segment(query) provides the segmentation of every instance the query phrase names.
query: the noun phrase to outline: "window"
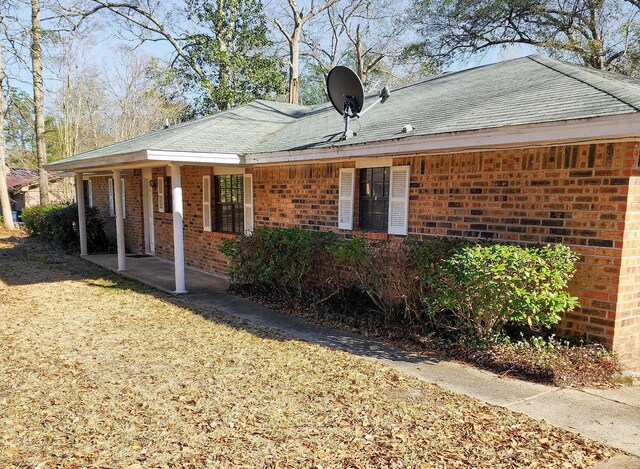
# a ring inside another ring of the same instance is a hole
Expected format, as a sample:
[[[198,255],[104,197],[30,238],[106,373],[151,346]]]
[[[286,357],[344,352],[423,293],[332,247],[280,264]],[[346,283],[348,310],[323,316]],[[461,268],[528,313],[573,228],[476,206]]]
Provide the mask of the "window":
[[[114,218],[115,214],[114,193],[113,179],[109,179],[108,182],[108,196],[109,216]]]
[[[83,181],[84,187],[84,195],[85,207],[89,208],[93,207],[93,198],[92,181],[89,179]]]
[[[126,219],[126,203],[125,184],[125,177],[121,178],[121,195],[122,211],[122,215],[123,219]]]
[[[167,176],[168,177],[158,177],[157,180],[158,210],[161,213],[168,212],[172,212],[172,194],[171,177]]]
[[[158,177],[157,180],[157,196],[158,212],[162,213],[165,212],[165,208],[164,185],[164,178],[162,177]]]
[[[172,202],[172,181],[170,176],[166,176],[165,179],[165,209],[168,213],[173,211]]]
[[[359,176],[359,227],[364,230],[383,231],[388,231],[389,215],[389,191],[390,167],[380,167],[378,168],[365,168],[360,170]]]
[[[243,174],[227,175],[215,176],[215,217],[216,231],[238,234],[244,233],[244,199]]]
[[[211,231],[212,227],[211,220],[211,175],[204,175],[203,178],[203,231]]]
[[[114,217],[116,212],[115,205],[115,199],[114,180],[109,178],[108,183],[108,194],[109,216]],[[121,180],[121,193],[122,213],[123,219],[126,219],[126,206],[125,199],[126,201],[125,190],[125,179],[124,176]]]

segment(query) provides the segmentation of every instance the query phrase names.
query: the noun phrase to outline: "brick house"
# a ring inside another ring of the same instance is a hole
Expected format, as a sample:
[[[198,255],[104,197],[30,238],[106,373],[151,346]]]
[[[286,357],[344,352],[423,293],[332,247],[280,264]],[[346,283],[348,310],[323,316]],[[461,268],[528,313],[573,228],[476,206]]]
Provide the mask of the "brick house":
[[[295,226],[384,239],[414,236],[452,236],[524,243],[565,243],[582,256],[572,288],[583,308],[563,318],[561,330],[603,342],[617,351],[628,368],[640,370],[640,81],[540,57],[532,56],[426,79],[392,91],[390,99],[353,125],[359,133],[351,139],[342,140],[343,121],[330,104],[302,106],[260,101],[52,163],[49,169],[75,171],[80,193],[90,190],[92,203],[100,208],[117,239],[119,268],[126,269],[125,252],[145,252],[174,261],[177,292],[184,291],[184,264],[224,274],[227,264],[218,247],[223,239],[259,226]]]

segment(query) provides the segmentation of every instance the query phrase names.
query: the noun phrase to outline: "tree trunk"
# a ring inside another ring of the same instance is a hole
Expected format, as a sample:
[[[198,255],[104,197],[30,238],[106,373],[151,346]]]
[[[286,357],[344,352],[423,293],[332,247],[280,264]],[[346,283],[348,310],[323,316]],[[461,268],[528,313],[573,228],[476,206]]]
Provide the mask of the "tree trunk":
[[[300,43],[302,27],[302,24],[296,23],[291,39],[290,44],[289,79],[289,103],[294,104],[299,104],[299,65]]]
[[[48,178],[47,173],[44,167],[47,161],[45,141],[45,125],[43,87],[43,73],[41,41],[40,10],[39,0],[31,0],[32,12],[32,45],[31,50],[33,82],[36,144],[39,178],[40,204],[49,204],[49,197]]]
[[[366,86],[367,80],[367,72],[365,64],[364,52],[363,48],[362,39],[360,31],[360,25],[357,25],[356,30],[356,39],[355,46],[356,62],[357,74],[361,82]]]
[[[4,117],[4,72],[2,58],[2,47],[0,44],[0,206],[2,213],[4,226],[9,230],[14,230],[15,228],[13,221],[9,196],[7,187],[5,159]]]

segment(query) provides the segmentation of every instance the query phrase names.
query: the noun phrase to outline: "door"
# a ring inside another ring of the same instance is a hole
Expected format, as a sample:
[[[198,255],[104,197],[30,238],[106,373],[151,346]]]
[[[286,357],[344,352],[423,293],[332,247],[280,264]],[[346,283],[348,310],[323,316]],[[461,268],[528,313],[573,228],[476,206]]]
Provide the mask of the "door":
[[[143,195],[144,193],[143,202],[144,221],[145,241],[145,250],[147,254],[154,255],[155,251],[154,222],[153,205],[154,198],[153,189],[151,182],[153,181],[151,168],[145,168],[143,171]]]

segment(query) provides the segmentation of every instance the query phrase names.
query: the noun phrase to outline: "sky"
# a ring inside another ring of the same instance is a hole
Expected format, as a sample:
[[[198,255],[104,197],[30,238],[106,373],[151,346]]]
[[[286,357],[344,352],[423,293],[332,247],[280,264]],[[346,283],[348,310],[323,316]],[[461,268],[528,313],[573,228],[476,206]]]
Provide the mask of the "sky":
[[[119,34],[114,22],[114,15],[104,11],[101,21],[93,23],[88,29],[91,33],[91,43],[86,55],[87,62],[93,62],[101,68],[106,69],[108,74],[110,69],[120,66],[117,62],[118,50],[124,46],[131,46],[132,42],[125,39]],[[487,53],[479,54],[465,61],[458,61],[452,64],[444,71],[456,71],[528,55],[534,52],[533,48],[527,46],[515,45],[505,48],[490,49]],[[147,55],[167,60],[173,57],[173,48],[165,41],[149,42],[137,46],[137,50]],[[12,84],[21,88],[31,96],[30,72],[26,66],[14,63],[9,65],[9,75],[15,77]],[[59,85],[51,66],[47,66],[46,62],[50,62],[51,56],[45,52],[45,69],[44,73],[45,85],[45,103],[47,107],[51,106],[51,98]],[[28,23],[29,11],[25,9],[17,13],[22,17],[24,22]],[[277,8],[276,3],[272,1],[266,6],[273,12]],[[44,21],[43,28],[51,27],[53,23]],[[281,55],[286,55],[287,50],[283,50]],[[43,18],[47,17],[47,13],[43,11]]]

